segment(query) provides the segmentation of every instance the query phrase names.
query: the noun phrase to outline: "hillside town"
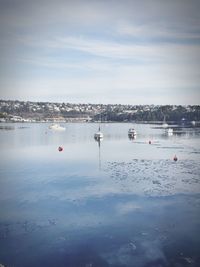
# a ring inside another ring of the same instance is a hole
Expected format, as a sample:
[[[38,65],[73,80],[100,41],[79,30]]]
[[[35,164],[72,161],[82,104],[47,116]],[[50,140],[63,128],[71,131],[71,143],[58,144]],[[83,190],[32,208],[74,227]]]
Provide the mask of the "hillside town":
[[[54,121],[61,122],[84,122],[105,121],[128,122],[132,121],[151,122],[157,122],[162,121],[165,119],[169,121],[178,121],[182,120],[195,121],[200,121],[200,105],[187,106],[175,105],[132,105],[110,104],[84,104],[62,103],[40,102],[4,100],[0,100],[0,122],[50,122]]]

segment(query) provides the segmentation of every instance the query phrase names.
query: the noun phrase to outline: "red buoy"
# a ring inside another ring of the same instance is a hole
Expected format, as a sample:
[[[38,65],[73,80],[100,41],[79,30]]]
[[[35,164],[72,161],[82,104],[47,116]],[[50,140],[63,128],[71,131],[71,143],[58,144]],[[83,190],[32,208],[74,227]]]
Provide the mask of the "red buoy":
[[[175,161],[179,160],[178,159],[176,155],[175,155],[173,159]]]
[[[59,146],[58,149],[59,152],[63,151],[63,147]]]

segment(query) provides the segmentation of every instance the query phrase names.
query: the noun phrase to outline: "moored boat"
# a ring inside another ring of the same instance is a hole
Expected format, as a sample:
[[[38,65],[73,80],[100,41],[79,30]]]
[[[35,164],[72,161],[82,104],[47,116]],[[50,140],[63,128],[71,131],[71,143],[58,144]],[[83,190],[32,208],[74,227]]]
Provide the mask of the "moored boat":
[[[65,127],[61,126],[58,124],[53,124],[49,126],[49,129],[59,131],[65,131]]]
[[[134,128],[130,128],[128,132],[128,136],[131,137],[135,137],[137,134],[136,130]]]
[[[100,125],[99,128],[98,133],[97,131],[94,135],[94,138],[97,140],[99,140],[103,138],[103,134],[100,129]]]

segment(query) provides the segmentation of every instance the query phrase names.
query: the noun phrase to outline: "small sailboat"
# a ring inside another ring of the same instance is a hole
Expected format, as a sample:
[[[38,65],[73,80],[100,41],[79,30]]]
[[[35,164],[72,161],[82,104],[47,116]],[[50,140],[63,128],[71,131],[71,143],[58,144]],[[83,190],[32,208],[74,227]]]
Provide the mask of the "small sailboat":
[[[128,132],[128,136],[131,137],[136,137],[137,133],[135,129],[134,128],[130,128]]]
[[[65,131],[66,128],[62,126],[61,126],[58,124],[53,124],[49,126],[49,129],[57,131]]]
[[[100,125],[99,126],[98,133],[97,131],[94,135],[94,137],[96,140],[100,140],[103,139],[103,133],[101,132]]]
[[[94,139],[98,141],[103,139],[103,133],[102,133],[100,128],[100,124],[99,125],[98,133],[97,131],[94,135]],[[100,122],[102,121],[101,111],[100,114]]]

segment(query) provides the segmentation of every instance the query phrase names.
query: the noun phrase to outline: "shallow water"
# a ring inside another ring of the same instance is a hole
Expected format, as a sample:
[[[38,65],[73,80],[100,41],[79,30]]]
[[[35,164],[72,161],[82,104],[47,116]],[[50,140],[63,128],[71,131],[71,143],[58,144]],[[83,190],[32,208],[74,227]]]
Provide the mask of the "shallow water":
[[[98,128],[98,124],[64,124],[66,131],[62,132],[54,132],[48,129],[48,124],[42,124],[6,124],[7,128],[1,127],[0,132],[1,159],[0,166],[0,263],[14,267],[50,266],[65,267],[126,267],[162,267],[200,266],[200,239],[199,235],[200,219],[199,211],[200,207],[200,149],[199,142],[200,132],[199,128],[187,128],[171,136],[166,135],[163,129],[156,129],[151,125],[134,124],[138,134],[136,139],[130,140],[127,135],[128,129],[134,125],[126,123],[104,124],[100,125],[104,134],[104,139],[99,143],[94,140],[93,136]],[[177,162],[172,161],[175,154],[179,157]],[[59,146],[65,149],[61,152],[57,151]]]

